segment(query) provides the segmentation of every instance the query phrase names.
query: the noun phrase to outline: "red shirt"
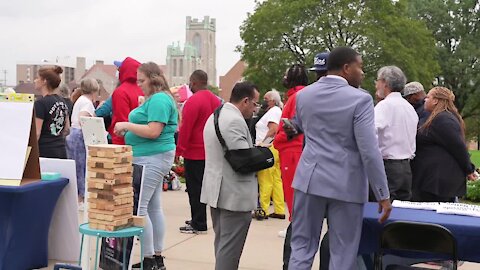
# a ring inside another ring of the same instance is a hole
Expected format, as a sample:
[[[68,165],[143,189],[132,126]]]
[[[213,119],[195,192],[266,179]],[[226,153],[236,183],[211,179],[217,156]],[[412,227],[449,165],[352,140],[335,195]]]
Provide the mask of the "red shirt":
[[[196,160],[205,160],[205,154],[203,134],[203,130],[207,120],[210,116],[221,104],[220,99],[208,90],[201,90],[194,93],[185,103],[182,112],[182,121],[180,127],[176,152],[176,156],[182,156],[187,159]]]
[[[119,70],[119,79],[121,83],[114,91],[112,95],[112,121],[109,129],[108,130],[112,138],[112,144],[125,145],[124,137],[115,135],[113,131],[116,123],[119,122],[128,122],[128,114],[134,109],[138,107],[138,96],[144,96],[143,92],[136,82],[137,78],[137,70],[140,65],[139,62],[129,57],[127,57],[123,62]]]
[[[303,147],[304,134],[296,136],[292,139],[288,141],[287,136],[283,129],[283,122],[281,121],[279,125],[278,131],[275,137],[274,142],[274,147],[280,152],[288,150],[293,151],[297,151],[301,152]],[[296,96],[299,91],[305,87],[303,86],[297,86],[287,91],[288,100],[283,109],[282,113],[281,118],[286,118],[291,119],[295,116],[296,110]]]

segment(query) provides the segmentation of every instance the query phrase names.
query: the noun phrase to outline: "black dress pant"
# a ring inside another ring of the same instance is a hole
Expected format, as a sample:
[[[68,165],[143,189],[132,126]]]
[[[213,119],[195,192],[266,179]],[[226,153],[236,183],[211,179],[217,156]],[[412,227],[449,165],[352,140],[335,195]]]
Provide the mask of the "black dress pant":
[[[392,160],[388,159],[384,160],[385,170],[388,182],[388,185],[390,193],[390,201],[397,200],[410,201],[412,197],[412,175],[411,171],[410,162],[408,159],[398,160]]]
[[[187,192],[189,197],[189,201],[191,209],[191,226],[195,229],[201,231],[207,230],[206,205],[200,202],[200,198],[202,186],[204,172],[205,166],[205,160],[194,160],[184,159],[185,173]]]
[[[319,269],[322,270],[328,270],[329,268],[330,255],[329,250],[329,238],[328,231],[327,231],[322,240],[320,246],[320,265]],[[292,232],[291,223],[290,223],[287,229],[284,245],[283,256],[283,270],[288,270],[289,261],[291,253],[291,248],[290,243]]]

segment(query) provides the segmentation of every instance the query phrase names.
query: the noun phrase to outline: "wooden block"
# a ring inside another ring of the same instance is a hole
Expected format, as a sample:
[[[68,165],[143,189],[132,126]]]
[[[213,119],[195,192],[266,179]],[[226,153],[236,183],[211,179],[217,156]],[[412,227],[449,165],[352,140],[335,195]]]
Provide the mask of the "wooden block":
[[[123,167],[119,167],[108,169],[104,168],[90,167],[87,168],[88,172],[95,172],[107,174],[121,174],[132,173],[133,171],[133,167],[131,166],[121,166]]]
[[[128,214],[117,216],[116,215],[102,214],[90,212],[88,215],[89,219],[92,219],[105,221],[112,222],[121,221],[126,219],[127,220],[131,218],[132,218],[132,212],[131,212]]]
[[[119,216],[127,214],[132,214],[133,212],[133,207],[129,205],[130,206],[124,207],[125,206],[119,207],[109,211],[105,210],[95,209],[96,208],[91,208],[89,212],[92,213],[103,214],[108,215]]]
[[[91,204],[95,204],[96,206],[109,205],[116,207],[125,207],[130,204],[133,205],[133,196],[128,196],[130,197],[123,197],[113,200],[109,200],[94,198],[88,198],[88,202]],[[124,195],[120,195],[118,196],[122,196]],[[95,208],[99,209],[98,207]]]
[[[117,195],[128,194],[133,192],[133,187],[129,184],[121,184],[123,185],[118,185],[112,186],[112,189],[107,189],[109,190],[104,189],[100,189],[92,187],[89,186],[88,189],[89,192],[94,193],[105,195]],[[95,183],[92,185],[96,185]]]
[[[131,225],[130,223],[128,224],[116,226],[108,225],[93,223],[89,223],[89,227],[93,229],[99,230],[110,231],[115,231],[130,227],[131,227]]]
[[[132,192],[124,194],[118,195],[113,194],[97,193],[90,193],[90,198],[93,198],[107,200],[117,200],[119,199],[132,197],[133,199],[133,189],[132,187]]]
[[[116,204],[102,203],[90,203],[89,206],[90,211],[93,209],[101,210],[105,210],[112,211],[118,209],[122,207],[128,207],[132,209],[133,212],[133,206],[134,206],[133,202],[133,198],[130,203],[122,204],[114,205]]]
[[[125,225],[131,223],[132,219],[132,216],[130,216],[130,217],[118,220],[113,221],[97,220],[99,219],[91,218],[89,216],[89,223],[94,223],[99,224],[116,226]]]
[[[102,172],[98,172],[88,171],[88,177],[90,178],[94,178],[107,180],[117,180],[130,179],[130,182],[133,181],[132,173],[128,173],[118,174],[107,172],[109,173]]]
[[[112,184],[104,182],[87,181],[87,187],[93,189],[108,190],[112,190],[120,188],[118,187],[132,186],[131,183],[121,184]]]
[[[114,163],[113,161],[109,162],[103,162],[93,161],[89,160],[88,162],[87,160],[87,167],[90,168],[103,168],[107,169],[120,168],[131,166],[132,166],[132,163]]]
[[[132,163],[133,159],[133,157],[130,152],[126,152],[128,153],[123,153],[114,157],[110,158],[103,157],[89,156],[87,160],[87,161],[100,162],[113,163],[117,164]]]
[[[144,216],[133,216],[133,225],[137,227],[144,227],[145,225],[145,220]]]
[[[115,179],[109,179],[99,178],[89,177],[87,181],[87,182],[104,184],[109,185],[131,184],[132,184],[133,178],[132,176],[125,176]]]
[[[91,151],[91,150],[96,151],[105,151],[117,153],[132,152],[132,147],[129,145],[124,145],[106,144],[102,144],[98,145],[94,145],[88,146],[88,150]]]

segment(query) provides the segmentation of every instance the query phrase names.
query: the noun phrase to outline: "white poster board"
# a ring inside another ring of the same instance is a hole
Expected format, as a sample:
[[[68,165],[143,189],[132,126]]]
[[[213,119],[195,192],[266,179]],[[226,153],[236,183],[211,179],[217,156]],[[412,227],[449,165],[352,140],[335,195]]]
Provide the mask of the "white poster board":
[[[10,95],[0,95],[0,125],[3,129],[0,133],[0,156],[0,185],[2,180],[2,179],[15,180],[21,181],[26,163],[26,156],[32,122],[33,107],[34,105],[33,100],[22,102],[11,100],[9,100]]]
[[[70,262],[77,262],[80,251],[80,239],[78,213],[77,187],[76,170],[75,161],[62,159],[40,158],[40,162],[41,172],[59,172],[61,176],[69,179],[69,184],[63,190],[58,200],[54,210],[49,230],[48,255],[50,260],[54,260]]]

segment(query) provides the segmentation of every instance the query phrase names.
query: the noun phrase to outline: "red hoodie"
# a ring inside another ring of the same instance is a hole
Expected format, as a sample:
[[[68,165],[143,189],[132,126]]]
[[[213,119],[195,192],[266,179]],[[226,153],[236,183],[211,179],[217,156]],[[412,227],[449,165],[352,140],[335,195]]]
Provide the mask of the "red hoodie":
[[[192,95],[186,102],[182,110],[182,120],[179,132],[176,154],[178,156],[182,156],[187,159],[194,160],[205,160],[205,154],[203,132],[206,122],[210,116],[221,104],[220,99],[209,90],[199,90]]]
[[[283,122],[281,121],[279,125],[279,128],[274,140],[274,147],[280,152],[288,150],[295,151],[302,151],[303,146],[303,142],[304,136],[302,135],[297,136],[290,140],[287,139],[287,136],[283,129]],[[286,118],[291,119],[295,116],[296,110],[296,96],[299,91],[305,87],[303,86],[297,86],[292,88],[287,91],[288,100],[283,109],[282,113],[281,118]]]
[[[112,138],[112,143],[123,145],[125,144],[124,137],[115,135],[113,131],[116,123],[119,122],[128,122],[128,116],[130,112],[138,106],[138,96],[144,96],[143,92],[136,82],[137,80],[137,70],[140,65],[140,63],[132,58],[128,57],[122,62],[119,71],[119,79],[121,84],[115,89],[112,95],[112,120],[111,125],[108,130]]]

